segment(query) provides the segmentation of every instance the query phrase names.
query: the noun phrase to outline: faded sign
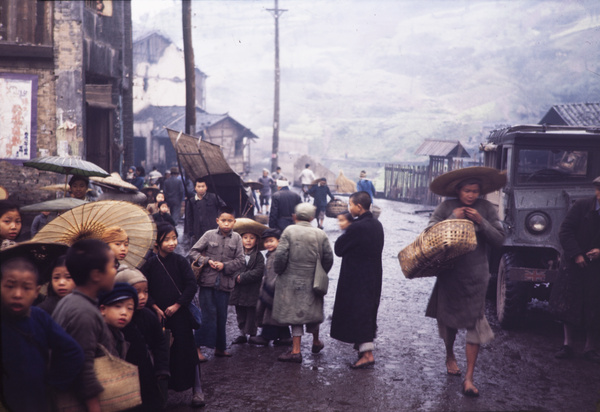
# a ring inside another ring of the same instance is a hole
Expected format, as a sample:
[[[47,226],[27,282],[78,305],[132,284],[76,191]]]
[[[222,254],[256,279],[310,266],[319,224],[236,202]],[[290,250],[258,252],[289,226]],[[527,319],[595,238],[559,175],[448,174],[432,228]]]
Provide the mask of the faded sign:
[[[0,159],[19,162],[29,160],[37,155],[36,147],[37,125],[37,92],[38,76],[30,75],[6,73],[0,73],[0,118]]]

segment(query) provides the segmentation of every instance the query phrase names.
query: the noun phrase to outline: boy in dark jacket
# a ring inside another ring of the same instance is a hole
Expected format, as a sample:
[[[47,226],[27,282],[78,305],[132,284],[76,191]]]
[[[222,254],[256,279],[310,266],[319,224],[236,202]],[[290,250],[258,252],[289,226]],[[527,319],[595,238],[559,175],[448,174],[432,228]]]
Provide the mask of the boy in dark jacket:
[[[235,306],[238,325],[241,333],[232,343],[235,344],[242,344],[247,342],[247,334],[251,338],[256,336],[257,331],[256,316],[256,306],[258,299],[260,286],[265,266],[263,256],[259,251],[261,246],[260,235],[267,228],[263,225],[251,219],[242,218],[236,220],[234,230],[242,236],[242,241],[244,249],[245,267],[235,277],[235,285],[233,290],[230,295],[229,304]]]
[[[61,327],[56,324],[46,312],[32,305],[40,290],[37,268],[25,257],[14,257],[14,250],[28,246],[23,244],[3,251],[1,256],[0,281],[2,320],[1,324],[2,350],[2,404],[10,411],[38,411],[49,410],[50,402],[47,385],[60,390],[66,390],[78,374],[83,363],[83,350]]]
[[[265,270],[259,293],[259,299],[257,303],[256,317],[258,326],[263,327],[260,336],[251,337],[248,342],[256,345],[267,346],[272,339],[275,346],[288,346],[292,344],[292,340],[289,326],[285,325],[280,325],[271,318],[275,283],[277,276],[274,270],[273,264],[275,253],[279,244],[279,239],[281,235],[281,231],[271,228],[264,231],[261,237],[264,246],[267,251],[266,258]]]
[[[174,227],[176,227],[176,223],[169,212],[169,208],[166,201],[158,202],[158,207],[159,211],[153,214],[152,217],[155,223],[165,222],[170,224]]]
[[[107,244],[97,239],[87,239],[75,242],[68,251],[66,257],[67,268],[76,285],[75,290],[60,301],[53,313],[54,320],[81,345],[84,353],[84,363],[83,368],[76,381],[76,389],[80,398],[84,400],[88,411],[100,411],[99,395],[104,389],[97,379],[94,369],[94,358],[103,355],[97,344],[101,344],[113,354],[117,355],[113,338],[97,306],[97,298],[100,293],[112,290],[118,262],[113,252]]]

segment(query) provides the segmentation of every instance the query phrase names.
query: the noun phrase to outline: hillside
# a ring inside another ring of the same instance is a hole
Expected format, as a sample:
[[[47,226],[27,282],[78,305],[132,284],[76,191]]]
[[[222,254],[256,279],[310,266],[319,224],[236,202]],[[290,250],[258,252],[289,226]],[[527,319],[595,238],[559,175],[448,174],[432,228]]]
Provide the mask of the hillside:
[[[591,1],[380,1],[340,0],[336,1],[280,0],[279,7],[290,9],[280,19],[281,75],[281,150],[285,151],[285,139],[312,139],[311,154],[391,161],[421,160],[412,154],[424,138],[460,139],[468,147],[474,147],[490,128],[500,124],[536,123],[553,104],[598,101],[600,93],[600,3]],[[264,9],[274,6],[272,1],[198,1],[193,3],[195,55],[198,67],[207,74],[207,111],[228,112],[262,138],[252,155],[255,162],[268,159],[271,145],[273,102],[273,18]],[[155,15],[136,10],[143,0],[134,0],[134,30],[137,35],[157,29],[181,44],[181,8],[177,2]]]

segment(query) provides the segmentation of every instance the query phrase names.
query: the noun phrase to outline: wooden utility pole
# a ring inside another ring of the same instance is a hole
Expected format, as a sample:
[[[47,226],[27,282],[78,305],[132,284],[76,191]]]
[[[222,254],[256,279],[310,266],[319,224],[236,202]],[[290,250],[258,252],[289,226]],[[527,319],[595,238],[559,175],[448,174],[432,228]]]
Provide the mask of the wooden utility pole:
[[[191,0],[182,0],[182,18],[183,36],[184,56],[186,91],[185,128],[185,134],[195,135],[196,131],[195,90],[195,70],[194,53],[192,43],[192,26],[191,19],[192,15]]]
[[[275,9],[267,9],[267,11],[271,12],[275,20],[275,76],[274,99],[274,112],[273,131],[272,150],[271,171],[274,173],[278,165],[279,134],[279,112],[280,78],[279,55],[279,39],[278,18],[288,9],[278,9],[278,0],[275,0]]]

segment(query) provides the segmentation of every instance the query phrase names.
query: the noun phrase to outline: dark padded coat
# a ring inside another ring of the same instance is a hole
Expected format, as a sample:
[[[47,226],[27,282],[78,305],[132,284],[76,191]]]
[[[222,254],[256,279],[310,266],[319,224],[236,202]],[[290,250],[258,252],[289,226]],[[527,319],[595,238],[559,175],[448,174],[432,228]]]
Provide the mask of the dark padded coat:
[[[371,212],[365,212],[356,219],[336,241],[334,250],[336,255],[342,257],[342,263],[336,293],[331,326],[331,337],[338,340],[349,343],[362,343],[373,342],[376,334],[377,324],[377,313],[380,300],[382,285],[382,253],[384,242],[384,234],[382,224],[374,218]]]

